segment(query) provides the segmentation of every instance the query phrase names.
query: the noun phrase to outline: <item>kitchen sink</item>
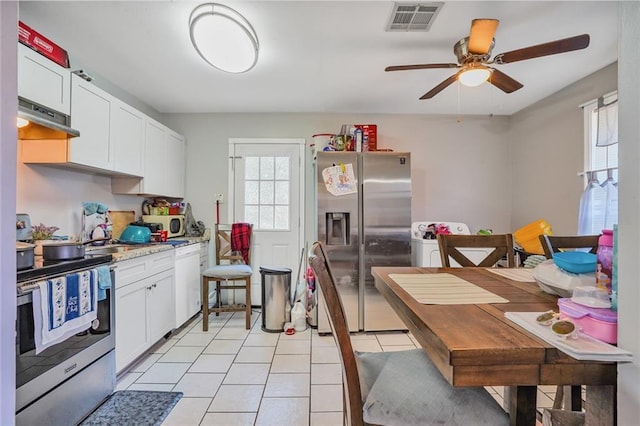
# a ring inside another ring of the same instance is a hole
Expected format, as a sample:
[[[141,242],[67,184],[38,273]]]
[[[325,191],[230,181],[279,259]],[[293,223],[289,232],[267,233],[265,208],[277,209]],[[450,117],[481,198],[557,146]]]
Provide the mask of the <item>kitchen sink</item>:
[[[150,246],[151,244],[139,244],[131,245],[119,244],[111,245],[103,247],[88,249],[85,254],[88,255],[101,255],[119,253],[127,251],[134,250]]]

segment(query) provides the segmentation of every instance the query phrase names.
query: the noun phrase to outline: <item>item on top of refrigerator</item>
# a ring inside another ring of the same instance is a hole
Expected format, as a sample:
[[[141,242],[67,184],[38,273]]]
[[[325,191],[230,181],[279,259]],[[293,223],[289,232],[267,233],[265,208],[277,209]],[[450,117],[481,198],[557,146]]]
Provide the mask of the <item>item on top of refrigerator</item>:
[[[377,125],[373,124],[356,124],[355,127],[363,131],[363,151],[377,151]]]

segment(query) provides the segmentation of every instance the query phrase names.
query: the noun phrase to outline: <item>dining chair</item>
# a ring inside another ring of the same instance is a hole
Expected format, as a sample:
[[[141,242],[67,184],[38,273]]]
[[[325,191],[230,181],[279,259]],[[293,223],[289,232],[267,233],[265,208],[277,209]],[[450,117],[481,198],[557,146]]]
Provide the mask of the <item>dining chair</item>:
[[[324,247],[319,241],[312,245],[309,261],[324,297],[330,325],[341,359],[343,381],[344,425],[358,426],[366,424],[395,425],[508,425],[509,417],[496,401],[483,387],[454,387],[448,383],[422,349],[408,350],[393,352],[353,352],[347,320]]]
[[[540,241],[546,258],[551,260],[553,257],[553,253],[557,253],[564,249],[587,249],[588,247],[590,253],[597,254],[599,235],[571,236],[552,236],[543,234],[539,236]]]
[[[597,252],[600,235],[570,236],[553,236],[541,234],[539,237],[546,259],[553,259],[553,254],[561,251],[565,249],[589,249],[590,253],[596,254]],[[568,390],[567,396],[565,399],[565,387],[560,385],[557,387],[553,405],[553,409],[559,409],[564,405],[568,409],[575,411],[580,411],[582,407],[582,390],[581,386],[567,386]]]
[[[476,235],[452,235],[438,234],[437,237],[441,259],[442,267],[451,267],[450,259],[455,260],[461,267],[494,267],[499,260],[506,256],[508,267],[512,268],[515,267],[515,261],[512,234]],[[479,262],[475,263],[459,250],[459,248],[493,248],[492,252]]]
[[[253,272],[250,263],[251,234],[252,224],[216,224],[214,236],[216,245],[216,255],[215,264],[204,271],[202,275],[202,297],[203,331],[208,331],[208,317],[210,312],[215,312],[216,316],[223,312],[245,311],[246,315],[246,329],[250,329],[251,323],[251,279]],[[222,305],[221,298],[221,290],[230,290],[234,291],[238,289],[245,290],[245,305],[230,304]],[[215,282],[215,291],[216,295],[215,302],[211,308],[209,304],[209,289],[211,280]],[[232,233],[243,233],[242,239]],[[240,251],[232,250],[241,244]],[[243,242],[232,243],[234,238]],[[241,280],[242,284],[233,284]]]

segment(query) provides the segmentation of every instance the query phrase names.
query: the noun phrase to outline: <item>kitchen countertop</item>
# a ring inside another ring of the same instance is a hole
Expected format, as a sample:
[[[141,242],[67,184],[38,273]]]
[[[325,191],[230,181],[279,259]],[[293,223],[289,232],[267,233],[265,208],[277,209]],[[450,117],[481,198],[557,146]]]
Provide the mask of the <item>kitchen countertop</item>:
[[[136,245],[114,244],[103,246],[87,247],[86,253],[89,255],[93,252],[104,252],[105,249],[112,249],[116,251],[110,253],[114,262],[124,261],[176,248],[210,241],[210,233],[205,231],[205,235],[201,237],[178,237],[171,239],[165,243],[151,243]]]

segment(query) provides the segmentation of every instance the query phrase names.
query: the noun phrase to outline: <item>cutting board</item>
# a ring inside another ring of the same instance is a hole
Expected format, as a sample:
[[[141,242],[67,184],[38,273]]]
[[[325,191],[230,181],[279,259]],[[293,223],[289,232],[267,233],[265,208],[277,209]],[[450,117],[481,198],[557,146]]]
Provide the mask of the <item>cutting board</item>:
[[[135,221],[136,217],[134,210],[116,211],[118,210],[109,210],[108,213],[112,223],[112,239],[117,240],[120,236],[123,231],[130,223]]]

